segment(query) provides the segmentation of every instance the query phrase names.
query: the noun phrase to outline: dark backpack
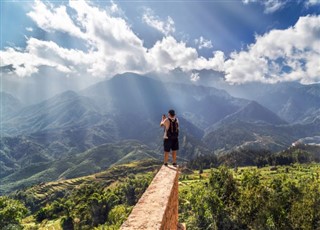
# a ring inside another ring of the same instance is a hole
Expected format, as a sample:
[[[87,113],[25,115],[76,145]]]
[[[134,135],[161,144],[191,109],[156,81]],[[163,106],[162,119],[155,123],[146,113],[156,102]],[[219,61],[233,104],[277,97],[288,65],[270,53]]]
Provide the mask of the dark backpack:
[[[167,134],[168,138],[175,139],[173,138],[178,138],[179,132],[179,127],[177,119],[176,118],[172,121],[170,118],[168,119],[170,123],[169,129],[167,130]]]

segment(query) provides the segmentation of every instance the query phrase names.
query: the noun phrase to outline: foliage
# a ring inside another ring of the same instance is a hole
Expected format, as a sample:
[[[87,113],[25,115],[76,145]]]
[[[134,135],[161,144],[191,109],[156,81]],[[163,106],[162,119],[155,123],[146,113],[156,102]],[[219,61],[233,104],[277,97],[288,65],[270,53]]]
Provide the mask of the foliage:
[[[83,177],[57,181],[46,183],[40,183],[34,186],[21,190],[12,193],[13,198],[18,200],[22,200],[31,211],[33,214],[41,209],[39,208],[45,208],[47,204],[51,204],[51,203],[69,195],[75,190],[82,186],[96,184],[101,187],[107,187],[112,184],[127,177],[130,174],[137,174],[151,172],[156,170],[159,166],[159,162],[154,160],[145,160],[137,162],[132,162],[129,164],[116,165],[106,170],[96,174]]]
[[[252,167],[248,168],[240,168],[237,170],[232,170],[223,166],[216,169],[211,169],[207,178],[198,180],[182,180],[180,190],[179,212],[180,222],[185,222],[190,229],[303,229],[320,229],[320,182],[319,178],[320,166],[316,164],[308,165],[295,164],[290,167],[278,167],[276,171],[271,171],[267,168],[257,169]]]
[[[115,169],[111,171],[113,177],[118,177],[117,182],[112,185],[103,181],[107,181],[110,174],[104,173],[98,174],[96,180],[91,179],[91,183],[83,183],[64,193],[62,197],[54,196],[53,200],[49,199],[35,205],[31,213],[34,217],[34,221],[39,228],[46,226],[46,222],[51,222],[56,220],[60,220],[60,227],[63,229],[92,229],[96,228],[107,229],[118,229],[128,216],[132,208],[142,195],[150,183],[154,175],[154,172],[148,172],[151,168],[140,168],[145,173],[131,174],[126,177],[120,177],[125,169],[121,165],[119,172]],[[31,193],[25,196],[19,193],[19,198],[23,199],[27,197],[29,200]],[[146,166],[147,162],[143,162],[139,163],[139,167]],[[104,176],[102,181],[100,177]],[[67,180],[65,183],[69,183]]]
[[[258,150],[243,148],[236,149],[217,156],[213,154],[205,155],[201,155],[191,160],[187,164],[187,168],[199,170],[202,169],[207,169],[221,165],[225,165],[230,167],[251,166],[263,167],[269,165],[290,165],[296,163],[305,163],[320,162],[320,156],[319,152],[320,148],[316,146],[300,144],[301,145],[292,146],[285,150],[278,152],[273,153],[267,150]]]
[[[20,224],[21,219],[26,215],[28,211],[26,207],[20,201],[9,198],[4,196],[0,196],[0,229],[22,229],[22,228]]]
[[[210,154],[206,155],[201,155],[191,160],[187,163],[187,167],[191,169],[202,169],[207,168],[205,169],[211,168],[215,166],[217,166],[217,156],[213,154]]]
[[[52,150],[44,149],[40,149],[39,144],[34,143],[28,139],[18,138],[8,138],[0,141],[0,148],[12,152],[6,157],[2,155],[6,152],[0,151],[0,166],[2,159],[14,159],[13,152],[20,153],[14,161],[9,164],[17,168],[8,168],[10,175],[3,175],[0,169],[0,195],[7,194],[13,191],[21,190],[44,182],[80,177],[103,171],[114,165],[120,165],[136,161],[142,161],[154,159],[162,159],[162,155],[159,155],[159,152],[140,142],[135,140],[126,140],[113,143],[106,143],[99,145],[87,144],[92,147],[82,153],[80,149],[69,156],[64,156],[63,150],[55,155]],[[46,156],[51,156],[47,159],[45,159]],[[2,167],[6,170],[6,165]],[[5,140],[6,145],[2,144]],[[69,151],[75,151],[70,148]],[[42,154],[38,154],[39,150]],[[69,145],[60,143],[62,145]],[[24,156],[19,158],[20,155]],[[71,144],[76,145],[77,143]],[[57,134],[56,136],[61,136]]]
[[[130,213],[133,207],[122,204],[114,207],[109,213],[108,217],[108,221],[107,226],[111,229],[119,229],[122,223],[126,220]]]

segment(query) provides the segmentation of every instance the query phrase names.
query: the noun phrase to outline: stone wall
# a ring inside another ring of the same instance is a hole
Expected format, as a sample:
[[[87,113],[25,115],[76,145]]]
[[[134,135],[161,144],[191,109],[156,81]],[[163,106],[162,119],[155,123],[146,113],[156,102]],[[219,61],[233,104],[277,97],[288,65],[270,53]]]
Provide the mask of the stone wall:
[[[137,229],[141,230],[145,229],[160,230],[176,230],[178,225],[178,178],[179,174],[178,169],[170,166],[162,166],[158,173],[156,175],[148,188],[136,205],[133,209],[130,215],[125,223],[121,226],[120,230],[133,230]]]

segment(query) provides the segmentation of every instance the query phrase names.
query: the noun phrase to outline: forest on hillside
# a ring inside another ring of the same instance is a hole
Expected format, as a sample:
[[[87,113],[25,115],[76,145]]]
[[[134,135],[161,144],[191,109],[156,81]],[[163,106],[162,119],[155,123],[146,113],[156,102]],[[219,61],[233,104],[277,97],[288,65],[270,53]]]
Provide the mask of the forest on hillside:
[[[180,222],[185,223],[189,229],[197,230],[210,229],[217,229],[221,230],[228,229],[272,229],[276,230],[281,229],[289,230],[294,229],[320,229],[320,168],[319,164],[294,164],[290,166],[266,167],[258,169],[255,167],[246,167],[230,169],[224,166],[213,169],[196,171],[188,175],[182,175],[179,193],[179,212]]]
[[[12,230],[25,229],[29,230],[48,229],[63,229],[67,230],[78,229],[86,230],[97,229],[111,230],[120,228],[121,224],[126,220],[133,207],[138,201],[149,185],[155,174],[155,169],[159,167],[159,162],[149,161],[138,162],[114,167],[106,171],[86,177],[72,179],[59,182],[44,183],[14,192],[8,196],[0,196],[0,230]]]
[[[179,223],[186,223],[187,228],[192,230],[213,229],[272,229],[276,230],[281,229],[320,229],[320,165],[315,163],[300,164],[295,163],[287,166],[269,166],[258,168],[253,166],[230,168],[223,166],[216,168],[195,170],[183,169],[179,181]],[[108,185],[94,181],[90,184],[83,183],[62,194],[62,188],[54,188],[54,183],[49,190],[58,189],[46,199],[38,199],[42,195],[40,189],[32,188],[18,192],[9,198],[4,196],[0,197],[0,229],[47,229],[51,227],[58,229],[119,229],[121,225],[127,218],[133,207],[148,186],[154,176],[153,172],[146,173],[130,174],[116,182]],[[70,180],[57,185],[61,187],[77,181]]]
[[[318,148],[314,146],[302,145],[288,148],[287,150],[272,154],[266,151],[243,150],[233,151],[223,155],[206,155],[200,156],[183,165],[181,169],[179,191],[179,222],[187,224],[188,229],[316,229],[320,229],[320,167],[319,163]],[[153,178],[155,171],[160,165],[159,161],[146,160],[113,167],[100,173],[88,176],[47,183],[43,183],[13,192],[8,196],[0,196],[0,229],[46,229],[52,227],[56,229],[119,229]]]

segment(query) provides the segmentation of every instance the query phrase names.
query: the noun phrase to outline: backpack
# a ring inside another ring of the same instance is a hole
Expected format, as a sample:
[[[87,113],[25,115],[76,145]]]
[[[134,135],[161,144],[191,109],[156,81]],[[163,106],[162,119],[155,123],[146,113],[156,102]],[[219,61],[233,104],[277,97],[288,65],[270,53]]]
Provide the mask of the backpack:
[[[177,120],[176,117],[173,121],[170,119],[168,119],[170,123],[169,129],[167,130],[167,134],[168,138],[173,139],[178,138],[179,132],[179,125]]]

